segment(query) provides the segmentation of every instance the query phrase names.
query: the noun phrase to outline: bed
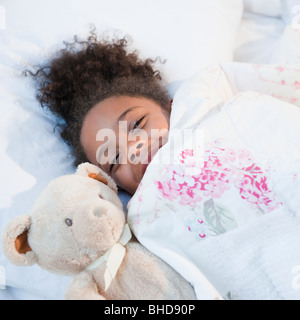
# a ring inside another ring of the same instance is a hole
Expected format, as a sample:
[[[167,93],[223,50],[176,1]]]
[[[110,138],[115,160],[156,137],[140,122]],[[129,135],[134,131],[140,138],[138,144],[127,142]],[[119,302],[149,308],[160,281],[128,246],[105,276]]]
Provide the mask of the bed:
[[[84,39],[91,28],[95,27],[98,33],[106,37],[129,35],[132,40],[132,47],[137,48],[143,57],[159,57],[166,62],[160,66],[169,90],[172,96],[183,81],[202,68],[215,63],[235,61],[261,64],[282,63],[299,59],[300,48],[295,47],[291,31],[300,30],[300,0],[190,0],[140,1],[136,0],[120,1],[87,0],[83,3],[78,0],[48,1],[27,0],[2,0],[0,6],[0,43],[2,49],[0,53],[0,93],[1,103],[0,136],[1,181],[0,194],[0,232],[14,216],[29,212],[34,201],[43,188],[55,177],[74,172],[73,161],[68,147],[60,140],[58,132],[54,130],[55,120],[53,116],[40,108],[34,97],[35,93],[34,83],[22,76],[22,70],[42,62],[57,50],[64,47],[63,41],[72,41],[74,34]],[[37,266],[31,267],[15,267],[7,261],[0,247],[0,300],[47,299],[61,299],[70,279],[48,273]],[[127,194],[120,192],[120,196],[125,208],[130,198]]]

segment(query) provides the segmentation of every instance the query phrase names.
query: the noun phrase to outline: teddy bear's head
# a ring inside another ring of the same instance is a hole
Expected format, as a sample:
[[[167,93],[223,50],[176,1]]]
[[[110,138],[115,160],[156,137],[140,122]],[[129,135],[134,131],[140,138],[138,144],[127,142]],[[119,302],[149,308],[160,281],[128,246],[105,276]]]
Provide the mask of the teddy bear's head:
[[[125,222],[125,216],[122,204],[117,195],[117,188],[112,179],[97,167],[87,162],[79,166],[75,174],[60,177],[52,181],[35,202],[30,215],[22,215],[17,217],[8,224],[3,235],[3,248],[6,255],[15,265],[31,265],[36,263],[43,268],[52,272],[71,275],[80,272],[102,255],[118,241],[122,233]]]

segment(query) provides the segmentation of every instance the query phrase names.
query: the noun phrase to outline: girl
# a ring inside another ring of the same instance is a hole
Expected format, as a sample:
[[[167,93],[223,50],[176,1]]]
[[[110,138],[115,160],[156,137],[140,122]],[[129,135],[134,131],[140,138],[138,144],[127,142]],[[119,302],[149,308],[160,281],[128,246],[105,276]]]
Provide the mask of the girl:
[[[36,73],[29,72],[36,80],[38,84],[38,90],[37,97],[41,104],[49,109],[63,119],[64,123],[61,127],[61,137],[74,149],[75,165],[87,161],[100,166],[106,172],[113,177],[119,187],[131,194],[134,193],[142,178],[146,168],[147,162],[133,161],[136,152],[151,150],[150,137],[150,130],[155,128],[160,130],[164,129],[168,130],[171,106],[171,100],[164,86],[159,71],[154,69],[154,61],[150,59],[141,60],[136,52],[127,52],[128,40],[123,39],[110,42],[106,41],[98,42],[95,34],[91,33],[87,41],[78,41],[75,36],[75,43],[68,43],[65,49],[61,50],[52,61],[39,69]],[[96,153],[104,142],[96,139],[98,131],[104,128],[113,130],[117,142],[114,154],[104,163]],[[143,128],[149,137],[149,141],[140,142],[134,141],[125,141],[126,147],[119,144],[121,134],[129,135],[139,128]],[[121,133],[118,125],[119,121],[126,121],[128,125]],[[125,153],[129,161],[124,158]]]

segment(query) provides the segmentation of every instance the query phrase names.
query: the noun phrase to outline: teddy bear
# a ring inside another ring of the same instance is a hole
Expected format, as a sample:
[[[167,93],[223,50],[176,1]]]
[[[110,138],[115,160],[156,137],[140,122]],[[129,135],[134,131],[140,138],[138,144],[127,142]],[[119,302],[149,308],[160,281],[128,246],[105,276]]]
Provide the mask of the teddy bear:
[[[33,205],[30,215],[21,215],[16,217],[7,225],[2,238],[3,250],[8,259],[14,264],[25,266],[36,264],[47,270],[58,274],[71,275],[72,279],[63,299],[70,300],[181,300],[192,300],[196,298],[193,287],[178,273],[162,260],[143,247],[132,234],[126,222],[126,216],[117,193],[118,189],[112,178],[95,165],[88,163],[84,163],[78,166],[76,173],[59,177],[53,180],[40,195]]]

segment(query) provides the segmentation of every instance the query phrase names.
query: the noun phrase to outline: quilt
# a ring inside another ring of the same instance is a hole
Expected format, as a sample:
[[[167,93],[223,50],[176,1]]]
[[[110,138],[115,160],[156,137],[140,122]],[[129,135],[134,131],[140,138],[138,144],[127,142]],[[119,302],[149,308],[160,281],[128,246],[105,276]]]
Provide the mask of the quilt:
[[[219,295],[226,299],[300,299],[300,108],[300,65],[257,65],[233,62],[228,64],[221,64],[206,68],[184,83],[175,95],[172,106],[168,141],[159,151],[149,165],[142,181],[128,205],[128,220],[139,241],[150,250],[163,259],[194,285],[198,299],[214,299]]]

